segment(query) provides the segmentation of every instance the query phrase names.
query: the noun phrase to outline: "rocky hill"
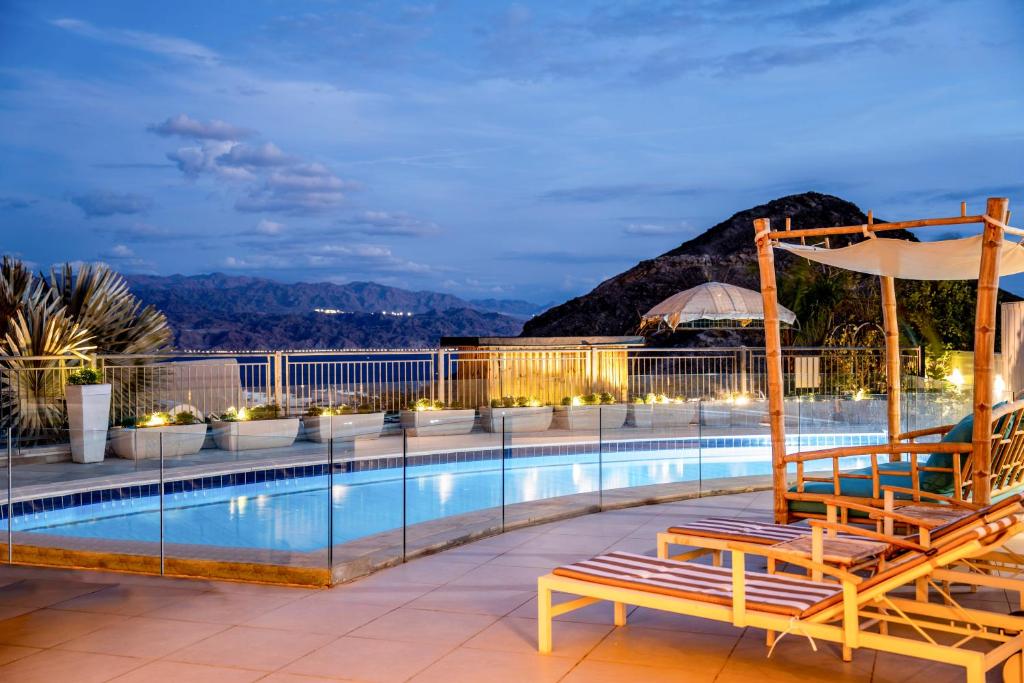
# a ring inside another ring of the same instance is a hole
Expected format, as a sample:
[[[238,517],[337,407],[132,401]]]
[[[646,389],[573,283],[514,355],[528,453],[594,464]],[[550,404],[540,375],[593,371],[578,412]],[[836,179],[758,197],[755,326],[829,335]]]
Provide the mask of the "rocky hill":
[[[759,290],[759,274],[753,238],[753,219],[768,217],[774,227],[784,226],[786,216],[790,217],[794,227],[820,227],[866,223],[867,217],[859,207],[838,197],[813,192],[788,196],[737,213],[698,236],[655,258],[643,261],[632,268],[603,282],[590,292],[552,308],[525,322],[523,336],[565,336],[591,334],[616,335],[634,333],[643,313],[672,294],[709,281],[727,282],[755,290]],[[902,281],[897,284],[902,303],[915,295],[945,310],[932,311],[944,324],[929,324],[919,310],[910,311],[903,329],[909,343],[946,342],[959,346],[967,345],[973,329],[953,330],[951,324],[973,325],[973,295],[976,283],[925,283]],[[747,343],[760,344],[764,340],[759,333],[725,332],[679,333],[671,338],[671,344],[700,345]],[[787,275],[803,260],[790,254],[776,251],[776,264],[779,275],[781,303],[803,313],[785,295]],[[847,300],[877,296],[877,277],[846,275],[849,289]],[[886,232],[886,237],[917,240],[913,234],[903,230]],[[852,238],[833,238],[830,245],[835,246],[864,239],[857,236]],[[1017,300],[1016,296],[1003,291],[1001,300]],[[865,310],[879,310],[877,306],[866,306]],[[860,324],[863,320],[846,320]]]
[[[414,292],[366,281],[340,285],[329,283],[284,283],[262,278],[214,274],[190,276],[126,276],[132,290],[144,303],[154,305],[166,314],[175,333],[176,349],[259,349],[433,347],[441,336],[516,336],[532,304],[523,301],[489,300],[470,302],[449,294],[425,291]]]

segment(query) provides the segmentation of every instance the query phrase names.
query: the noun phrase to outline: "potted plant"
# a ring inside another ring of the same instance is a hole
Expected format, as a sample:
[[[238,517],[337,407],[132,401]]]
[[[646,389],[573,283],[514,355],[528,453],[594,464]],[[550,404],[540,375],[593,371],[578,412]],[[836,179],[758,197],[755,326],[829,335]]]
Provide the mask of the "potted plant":
[[[103,461],[105,451],[111,399],[111,385],[103,383],[99,371],[92,368],[83,368],[70,374],[65,389],[66,405],[70,431],[70,442],[72,458],[75,463],[94,463]]]
[[[564,397],[560,405],[553,408],[552,428],[574,431],[586,430],[595,432],[599,429],[620,429],[625,422],[627,410],[626,404],[616,404],[613,396],[609,392],[598,394],[589,394],[581,396]]]
[[[379,437],[383,428],[385,412],[375,410],[371,404],[361,404],[355,407],[346,405],[332,406],[311,406],[302,420],[303,430],[307,439],[319,443],[324,443],[331,439],[375,439]]]
[[[164,458],[192,455],[201,451],[207,432],[207,424],[189,410],[182,410],[172,414],[165,412],[158,412],[143,416],[138,419],[130,419],[114,430],[111,439],[111,443],[114,453],[121,458],[133,460],[159,458],[162,450]]]
[[[481,424],[485,430],[491,432],[502,432],[504,422],[504,432],[534,432],[547,430],[551,426],[552,416],[552,407],[544,404],[536,398],[522,396],[518,397],[504,397],[500,399],[493,399],[488,406],[480,407]]]
[[[467,434],[471,432],[475,419],[475,409],[463,409],[460,404],[454,403],[449,404],[424,398],[418,400],[406,409],[401,411],[400,418],[401,427],[406,430],[407,436],[438,436]]]
[[[298,436],[299,418],[281,418],[278,406],[270,404],[239,409],[231,408],[210,422],[215,442],[218,448],[229,451],[249,450],[290,446]]]

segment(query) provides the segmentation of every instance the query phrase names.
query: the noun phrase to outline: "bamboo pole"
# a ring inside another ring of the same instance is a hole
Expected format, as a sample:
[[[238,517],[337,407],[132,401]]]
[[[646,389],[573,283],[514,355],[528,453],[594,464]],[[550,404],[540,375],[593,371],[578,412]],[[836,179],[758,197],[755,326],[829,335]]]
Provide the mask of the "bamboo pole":
[[[766,370],[767,374],[769,418],[772,447],[772,462],[774,497],[774,514],[776,522],[784,524],[789,523],[789,513],[786,497],[786,461],[780,331],[778,308],[776,277],[773,249],[767,234],[770,230],[770,221],[766,217],[754,220],[755,238],[757,247],[764,318]]]
[[[998,226],[985,222],[978,282],[974,353],[974,421],[972,438],[974,458],[972,499],[974,503],[985,504],[990,502],[991,488],[990,470],[991,466],[993,386],[994,376],[994,344],[996,328],[996,311],[1003,230]],[[1008,198],[988,198],[985,214],[1005,224],[1008,212]]]
[[[888,430],[890,443],[895,442],[902,430],[900,417],[901,383],[901,366],[897,310],[894,278],[887,276],[880,276],[881,296],[882,302],[886,360]],[[894,455],[893,460],[900,459]]]
[[[870,226],[871,230],[875,232],[924,227],[982,223],[983,217],[979,215],[970,215],[945,218],[921,219],[890,223],[881,223]],[[856,234],[863,234],[868,224],[857,225],[807,229],[798,229],[787,231],[774,231],[769,234],[772,239],[780,239],[800,237],[811,237],[833,235]]]

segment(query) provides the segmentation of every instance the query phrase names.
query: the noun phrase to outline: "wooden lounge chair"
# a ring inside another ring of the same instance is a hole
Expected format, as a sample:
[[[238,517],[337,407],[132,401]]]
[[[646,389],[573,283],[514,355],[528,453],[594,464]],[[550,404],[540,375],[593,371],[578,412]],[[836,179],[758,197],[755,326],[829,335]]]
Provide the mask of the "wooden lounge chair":
[[[891,491],[895,500],[923,505],[945,505],[972,502],[974,467],[971,439],[973,416],[968,416],[956,424],[901,434],[893,443],[828,449],[785,455],[785,462],[795,465],[797,482],[784,493],[791,518],[820,518],[825,514],[820,497],[835,498],[876,507],[885,507],[885,490]],[[1024,400],[998,406],[993,411],[990,479],[991,501],[1024,490]],[[870,460],[870,466],[854,469],[842,469],[843,458],[866,455]],[[808,463],[831,460],[831,471],[825,476],[808,471]],[[941,436],[939,443],[918,443],[918,438]]]
[[[811,561],[801,554],[735,541],[727,547],[732,563],[728,568],[615,552],[559,568],[538,579],[538,651],[551,652],[553,617],[602,601],[614,603],[614,624],[625,625],[627,604],[767,630],[770,640],[775,633],[796,633],[841,644],[846,661],[859,647],[963,666],[968,683],[982,683],[986,671],[1020,654],[1024,643],[1024,618],[962,607],[948,596],[948,604],[934,604],[891,594],[898,589],[925,581],[955,564],[990,552],[1024,530],[1024,513],[1018,511],[991,521],[976,519],[939,540],[926,552],[907,552],[878,574],[866,579],[840,569]],[[830,576],[834,581],[818,581],[745,571],[748,552],[803,566],[812,573]],[[888,633],[888,623],[903,623],[912,627],[909,636]],[[939,643],[930,633],[955,634],[964,637],[951,644]],[[987,652],[964,648],[967,642],[991,645]],[[554,592],[577,597],[557,604],[552,601]]]

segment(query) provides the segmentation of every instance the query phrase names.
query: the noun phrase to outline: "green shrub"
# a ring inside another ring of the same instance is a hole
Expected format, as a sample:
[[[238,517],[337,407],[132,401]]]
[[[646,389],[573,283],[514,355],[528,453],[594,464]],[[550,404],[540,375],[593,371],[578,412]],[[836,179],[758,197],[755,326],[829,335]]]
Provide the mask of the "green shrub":
[[[68,376],[67,383],[71,385],[94,385],[102,383],[102,377],[100,372],[93,368],[83,368],[73,372]]]

